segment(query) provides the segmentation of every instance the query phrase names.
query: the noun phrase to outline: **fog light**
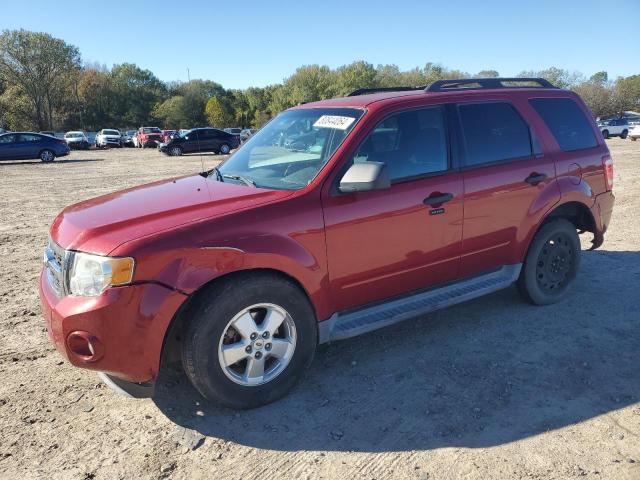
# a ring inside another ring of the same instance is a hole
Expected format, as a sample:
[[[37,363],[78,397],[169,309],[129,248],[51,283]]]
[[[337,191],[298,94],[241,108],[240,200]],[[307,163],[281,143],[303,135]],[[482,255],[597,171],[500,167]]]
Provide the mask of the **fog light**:
[[[80,359],[86,362],[94,362],[100,359],[104,353],[104,349],[102,343],[95,336],[88,332],[84,331],[76,331],[69,334],[67,338],[67,345],[71,353]]]

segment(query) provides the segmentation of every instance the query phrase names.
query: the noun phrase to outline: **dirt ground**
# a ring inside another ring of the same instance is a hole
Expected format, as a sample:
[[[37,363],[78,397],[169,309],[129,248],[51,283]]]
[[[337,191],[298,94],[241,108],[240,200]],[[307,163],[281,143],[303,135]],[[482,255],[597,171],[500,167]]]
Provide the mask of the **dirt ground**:
[[[584,252],[582,267],[573,292],[566,301],[551,307],[533,307],[522,302],[513,288],[355,339],[320,347],[312,367],[303,382],[287,398],[266,407],[246,412],[231,411],[203,401],[178,372],[165,374],[155,399],[135,400],[118,395],[102,385],[94,373],[72,367],[62,359],[49,342],[39,310],[37,282],[49,224],[64,206],[93,196],[158,179],[201,171],[201,157],[167,158],[152,150],[120,150],[77,152],[49,166],[36,162],[0,162],[0,467],[0,479],[62,478],[66,479],[167,478],[267,479],[284,478],[317,479],[555,478],[640,479],[640,143],[615,139],[609,142],[615,162],[616,207],[611,228],[600,251]],[[220,157],[204,156],[204,163],[211,167]],[[201,443],[193,450],[184,445]]]

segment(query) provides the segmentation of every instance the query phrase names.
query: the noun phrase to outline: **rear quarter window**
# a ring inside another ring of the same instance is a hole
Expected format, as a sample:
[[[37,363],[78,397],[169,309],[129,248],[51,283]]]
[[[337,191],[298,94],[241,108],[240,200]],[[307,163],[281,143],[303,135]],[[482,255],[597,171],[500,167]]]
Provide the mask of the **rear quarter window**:
[[[574,100],[567,98],[540,98],[528,100],[532,106],[542,118],[550,130],[560,147],[564,151],[571,151],[592,148],[597,146],[597,140],[590,123],[583,111]]]

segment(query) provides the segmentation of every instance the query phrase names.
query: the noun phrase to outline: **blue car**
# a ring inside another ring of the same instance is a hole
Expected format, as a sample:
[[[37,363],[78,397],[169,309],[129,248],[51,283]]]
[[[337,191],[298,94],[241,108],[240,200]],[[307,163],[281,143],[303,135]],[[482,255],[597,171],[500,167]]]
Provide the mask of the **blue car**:
[[[71,150],[64,139],[60,139],[47,135],[29,132],[12,132],[0,135],[0,161],[5,160],[39,159],[43,162],[52,162],[57,157],[68,155]]]

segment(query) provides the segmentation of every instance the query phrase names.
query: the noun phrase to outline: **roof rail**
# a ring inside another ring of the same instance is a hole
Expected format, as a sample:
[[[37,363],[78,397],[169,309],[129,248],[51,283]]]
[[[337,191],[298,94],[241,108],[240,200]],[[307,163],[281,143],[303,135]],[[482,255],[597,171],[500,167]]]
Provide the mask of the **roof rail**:
[[[432,83],[424,89],[427,92],[439,92],[460,89],[464,90],[469,89],[485,89],[508,88],[524,88],[531,87],[531,85],[505,85],[505,83],[515,84],[520,83],[537,84],[542,88],[557,88],[544,78],[524,77],[505,78],[503,77],[496,77],[494,78],[481,78],[459,79],[439,80]]]
[[[355,90],[348,94],[349,97],[375,93],[382,92],[410,91],[417,90],[424,90],[428,87],[422,86],[409,87],[407,86],[399,86],[395,87],[388,87],[366,88],[362,88]]]

